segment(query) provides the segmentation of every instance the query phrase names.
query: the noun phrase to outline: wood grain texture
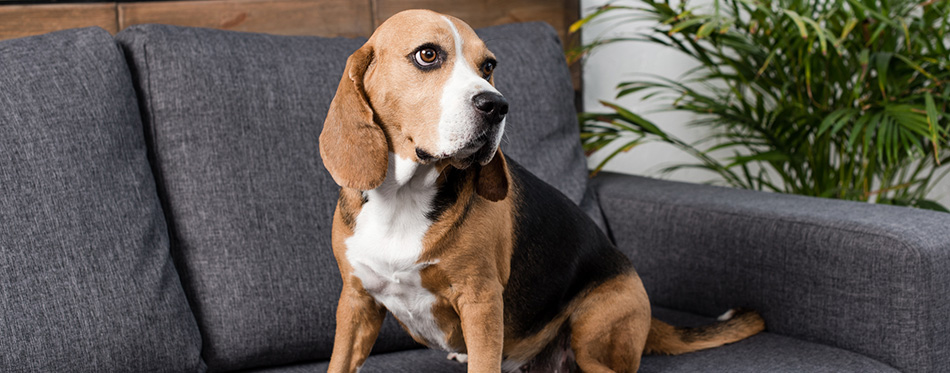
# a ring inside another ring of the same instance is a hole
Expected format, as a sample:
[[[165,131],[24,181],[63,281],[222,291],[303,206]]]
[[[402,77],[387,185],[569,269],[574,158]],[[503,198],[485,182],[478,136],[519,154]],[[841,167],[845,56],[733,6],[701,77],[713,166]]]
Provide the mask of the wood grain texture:
[[[373,29],[369,0],[276,0],[272,1],[258,0],[213,0],[211,1],[187,1],[132,3],[122,3],[118,5],[120,29],[136,24],[157,23],[252,32],[259,32],[282,35],[339,36],[351,37],[369,35]]]
[[[99,26],[114,34],[118,31],[115,3],[106,3],[102,4],[53,4],[31,5],[0,5],[0,40],[40,34],[66,29],[93,26]]]
[[[568,33],[570,26],[580,18],[581,13],[580,0],[564,0],[564,7],[565,11],[564,15],[565,23],[563,29],[566,35],[561,39],[565,50],[581,45],[581,38],[582,30],[572,34]],[[575,106],[578,112],[583,111],[583,73],[581,63],[578,61],[569,66],[571,72],[573,85],[575,93]]]
[[[76,27],[99,26],[113,33],[132,25],[146,23],[157,23],[287,35],[368,37],[378,25],[394,14],[405,9],[425,8],[452,15],[464,20],[474,28],[478,28],[515,22],[542,21],[549,23],[556,29],[565,47],[576,45],[580,35],[568,35],[568,27],[579,18],[579,0],[476,0],[458,1],[436,0],[201,0],[189,1],[77,4],[0,5],[0,40],[39,34]],[[581,87],[580,67],[576,65],[571,68],[575,87]]]
[[[557,30],[562,40],[566,39],[568,26],[565,6],[566,0],[480,0],[458,1],[428,0],[372,0],[374,7],[374,28],[394,14],[407,9],[429,9],[457,17],[465,21],[474,28],[478,28],[516,22],[541,21],[549,23]]]

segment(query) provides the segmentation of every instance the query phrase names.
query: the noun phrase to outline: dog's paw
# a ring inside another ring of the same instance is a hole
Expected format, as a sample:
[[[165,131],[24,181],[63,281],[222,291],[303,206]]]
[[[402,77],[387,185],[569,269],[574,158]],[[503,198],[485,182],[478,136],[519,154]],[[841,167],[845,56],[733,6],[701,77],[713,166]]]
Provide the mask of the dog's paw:
[[[467,363],[467,354],[453,352],[448,354],[447,359],[450,360],[454,360],[460,363]]]

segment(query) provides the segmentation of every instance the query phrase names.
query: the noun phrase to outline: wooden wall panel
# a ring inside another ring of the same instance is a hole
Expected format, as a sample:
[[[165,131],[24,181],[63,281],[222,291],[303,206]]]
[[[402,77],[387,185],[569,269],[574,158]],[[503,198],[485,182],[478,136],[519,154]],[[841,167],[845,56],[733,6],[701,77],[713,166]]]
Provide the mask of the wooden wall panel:
[[[578,0],[479,0],[457,1],[435,0],[202,0],[198,1],[176,1],[75,4],[0,5],[0,39],[25,36],[69,28],[97,25],[113,33],[132,25],[146,23],[158,23],[288,35],[339,36],[368,36],[381,22],[403,9],[426,8],[456,16],[477,28],[513,22],[544,21],[555,27],[564,41],[571,40],[566,30],[578,16]]]
[[[122,3],[118,4],[120,29],[136,24],[151,23],[158,23],[253,32],[261,32],[284,35],[341,36],[365,36],[373,31],[369,0],[215,0],[211,1],[182,1],[164,2]]]
[[[547,22],[557,29],[562,40],[566,40],[568,26],[566,22],[564,0],[479,0],[457,1],[431,0],[373,0],[375,9],[373,26],[377,26],[394,14],[406,9],[429,9],[439,12],[452,15],[465,21],[474,28],[478,28],[515,22],[542,21]]]
[[[115,3],[103,3],[101,4],[54,4],[32,5],[6,5],[0,6],[0,40],[41,34],[64,29],[92,26],[99,26],[112,33],[116,33],[119,29],[117,22]]]
[[[452,15],[464,20],[476,28],[515,22],[542,21],[549,23],[557,30],[565,46],[575,45],[578,35],[568,35],[568,28],[579,16],[579,0],[473,0],[459,1],[437,0],[199,0],[195,1],[174,1],[83,4],[0,5],[0,40],[49,32],[63,29],[96,25],[113,33],[132,25],[146,23],[157,23],[287,35],[366,37],[380,24],[393,14],[406,9],[425,8]],[[580,68],[575,65],[572,70],[575,87],[580,87]]]

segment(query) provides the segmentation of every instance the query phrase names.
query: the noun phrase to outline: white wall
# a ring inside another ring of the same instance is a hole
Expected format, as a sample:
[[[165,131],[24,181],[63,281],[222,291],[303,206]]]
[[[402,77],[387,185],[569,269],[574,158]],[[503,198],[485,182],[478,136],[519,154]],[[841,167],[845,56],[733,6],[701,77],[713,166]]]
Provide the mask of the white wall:
[[[678,77],[696,64],[688,58],[671,49],[649,43],[633,42],[622,42],[600,47],[587,59],[583,66],[584,104],[587,111],[607,111],[598,101],[616,102],[639,114],[658,109],[655,104],[641,102],[642,95],[628,95],[616,101],[616,84],[633,78],[645,73],[662,75],[673,78]],[[702,183],[722,180],[715,173],[699,170],[680,170],[670,174],[662,175],[660,170],[670,165],[684,163],[695,163],[695,159],[672,146],[660,143],[650,143],[635,148],[614,158],[604,169],[616,172],[665,178],[672,180]],[[659,125],[663,130],[686,141],[693,141],[704,137],[703,129],[692,128],[684,125],[693,118],[690,114],[666,112],[643,115],[648,119]],[[631,34],[638,29],[642,30],[651,24],[642,22],[635,24],[629,24],[607,31],[604,24],[595,24],[585,28],[582,36],[585,44],[598,38],[618,33]],[[939,201],[945,206],[950,207],[950,177],[946,177],[935,189],[930,197]],[[597,7],[606,3],[606,0],[581,0],[581,17],[585,16]],[[613,149],[607,148],[592,155],[588,160],[589,167],[594,168]]]

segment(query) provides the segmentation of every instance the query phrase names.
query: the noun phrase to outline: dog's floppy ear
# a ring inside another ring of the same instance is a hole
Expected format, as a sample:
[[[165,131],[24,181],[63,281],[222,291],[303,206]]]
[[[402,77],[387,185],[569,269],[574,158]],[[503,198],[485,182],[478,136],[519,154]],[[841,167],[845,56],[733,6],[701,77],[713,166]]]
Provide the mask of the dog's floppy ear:
[[[336,183],[344,187],[360,190],[371,190],[379,186],[385,178],[388,166],[388,145],[386,136],[382,129],[374,120],[374,114],[365,93],[363,79],[365,73],[373,58],[374,53],[372,45],[368,42],[349,57],[335,96],[332,101],[319,140],[320,155],[325,166]]]
[[[480,167],[477,177],[476,186],[476,191],[479,196],[491,201],[496,202],[506,198],[509,192],[509,172],[505,158],[499,147],[491,161],[487,164]]]

